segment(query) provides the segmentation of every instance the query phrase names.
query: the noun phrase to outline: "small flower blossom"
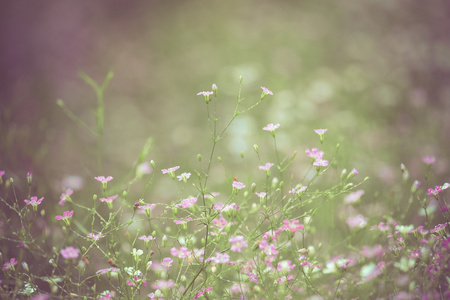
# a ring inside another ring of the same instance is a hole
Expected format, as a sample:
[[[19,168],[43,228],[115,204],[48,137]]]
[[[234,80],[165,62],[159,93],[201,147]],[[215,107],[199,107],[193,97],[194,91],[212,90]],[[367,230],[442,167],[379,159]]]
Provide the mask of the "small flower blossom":
[[[216,256],[211,257],[207,259],[207,261],[211,261],[215,263],[227,263],[229,261],[230,257],[228,254],[224,253],[216,252]]]
[[[180,207],[187,209],[185,208],[189,208],[191,207],[197,202],[197,198],[195,197],[191,198],[183,199],[181,203],[176,205],[178,207],[182,206]]]
[[[111,272],[118,272],[121,270],[113,267],[110,268],[106,269],[101,269],[96,272],[96,274],[105,274]]]
[[[186,172],[182,173],[183,174],[177,176],[178,181],[182,181],[186,183],[187,181],[187,179],[189,179],[191,175],[191,173],[187,173]]]
[[[69,259],[74,258],[74,259],[78,257],[80,250],[72,247],[71,246],[61,250],[61,254],[65,259]]]
[[[265,93],[267,95],[273,95],[273,92],[268,89],[265,87],[261,86],[261,88],[264,94]]]
[[[100,198],[100,201],[103,202],[110,203],[119,196],[117,195],[113,195],[115,196],[111,196],[106,198]]]
[[[182,224],[186,224],[188,222],[192,220],[192,219],[193,218],[189,217],[185,219],[176,220],[175,218],[174,223],[178,225]]]
[[[320,151],[316,148],[312,148],[311,150],[307,149],[306,148],[305,152],[307,155],[315,160],[320,159],[322,159],[324,152],[322,151]]]
[[[436,160],[435,157],[431,156],[426,156],[424,157],[423,158],[423,162],[426,164],[430,164],[428,165],[434,164]]]
[[[73,211],[68,211],[64,212],[62,216],[59,216],[59,215],[55,217],[57,221],[58,220],[62,220],[68,225],[70,225],[70,219],[73,215],[74,211],[72,210]]]
[[[291,263],[293,262],[289,260],[283,260],[285,261],[278,262],[277,267],[277,271],[282,272],[287,272],[293,269],[296,265]]]
[[[5,171],[1,170],[0,171],[0,177],[2,177],[5,173]]]
[[[320,135],[324,134],[327,130],[328,129],[317,129],[313,130],[316,131],[314,132]]]
[[[257,192],[255,193],[258,197],[263,198],[266,196],[266,192],[261,192],[259,193]]]
[[[435,186],[434,190],[433,188],[429,188],[427,191],[427,194],[430,195],[435,195],[439,194],[442,190],[443,189],[439,186]]]
[[[99,233],[100,234],[89,233],[88,236],[88,238],[93,239],[91,240],[97,241],[102,238],[105,237]]]
[[[175,176],[174,172],[180,168],[180,166],[174,166],[176,167],[172,167],[167,169],[162,169],[162,174],[169,174],[169,175],[173,180],[175,177]]]
[[[269,163],[267,163],[263,166],[259,166],[260,171],[261,170],[265,170],[266,171],[270,170],[270,168],[275,164],[271,163],[267,162]]]
[[[259,247],[265,254],[270,255],[276,255],[278,254],[278,250],[277,250],[275,245],[274,244],[270,244],[266,241],[268,240],[263,240],[259,243]]]
[[[4,270],[9,270],[14,268],[14,266],[18,264],[18,262],[15,258],[11,258],[9,262],[4,263],[3,271]]]
[[[327,130],[328,129],[316,129],[313,131],[319,135],[319,139],[321,144],[323,143],[324,139],[324,135]]]
[[[232,185],[233,187],[234,188],[239,190],[240,189],[245,188],[245,185],[242,183],[238,181],[233,181]]]
[[[149,235],[149,236],[142,235],[144,236],[139,237],[139,240],[147,241],[147,242],[152,240],[154,239],[153,236]]]
[[[316,159],[313,164],[315,166],[321,166],[325,167],[328,166],[329,162],[328,160]]]
[[[29,200],[24,200],[24,202],[28,205],[32,205],[34,210],[38,209],[37,208],[37,205],[41,204],[41,203],[44,198],[45,197],[43,197],[39,199],[36,197],[31,197],[31,199]]]
[[[345,197],[344,202],[347,204],[355,203],[359,201],[362,195],[364,195],[365,191],[363,190],[359,190],[352,193],[351,193]]]
[[[348,218],[346,221],[349,226],[349,227],[353,228],[355,227],[359,227],[361,228],[366,226],[367,224],[367,219],[363,216],[360,214],[356,215],[358,216]]]
[[[272,123],[268,124],[265,128],[264,126],[263,130],[273,132],[280,127],[280,124],[275,124]]]
[[[62,206],[62,204],[63,206],[68,199],[70,202],[70,197],[73,193],[73,190],[69,188],[65,191],[67,192],[62,193],[60,197],[60,200],[58,204]]]
[[[102,183],[106,183],[112,180],[114,178],[111,176],[107,176],[106,178],[103,176],[98,176],[94,178],[96,179],[96,180]]]
[[[290,220],[285,220],[283,221],[284,225],[280,227],[280,231],[281,230],[291,231],[292,233],[296,233],[295,232],[303,229],[304,227],[304,225],[303,224],[299,224],[299,220],[295,220],[289,221]]]
[[[213,91],[203,91],[196,94],[199,95],[204,96],[205,102],[208,103],[211,101],[211,95],[215,94],[214,93]]]
[[[230,250],[234,252],[241,252],[242,248],[244,248],[248,247],[248,244],[244,237],[239,235],[239,236],[230,237],[229,239],[229,243],[232,244],[231,248]]]
[[[167,257],[165,258],[163,258],[163,260],[161,264],[165,267],[167,268],[171,267],[171,266],[173,262],[173,260],[171,258]]]
[[[298,194],[306,190],[307,187],[306,186],[303,186],[299,187],[298,189],[298,187],[291,189],[288,193],[294,194]]]
[[[247,274],[246,274],[249,278],[249,280],[257,284],[258,284],[258,277],[256,273],[247,272]]]

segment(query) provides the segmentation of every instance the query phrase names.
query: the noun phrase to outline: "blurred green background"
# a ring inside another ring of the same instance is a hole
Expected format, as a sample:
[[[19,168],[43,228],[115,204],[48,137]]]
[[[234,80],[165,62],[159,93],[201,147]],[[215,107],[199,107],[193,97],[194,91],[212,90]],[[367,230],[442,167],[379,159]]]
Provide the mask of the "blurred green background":
[[[280,123],[278,142],[283,155],[299,152],[291,171],[300,179],[310,164],[303,150],[320,146],[314,128],[328,128],[324,145],[325,159],[331,159],[337,143],[341,145],[333,178],[335,183],[342,168],[358,168],[362,177],[370,176],[372,180],[364,185],[366,201],[372,201],[374,192],[401,180],[400,162],[408,166],[412,178],[423,181],[423,155],[431,155],[437,158],[431,185],[440,184],[449,179],[450,119],[450,18],[450,3],[444,0],[425,3],[418,1],[360,1],[112,1],[3,1],[0,5],[0,32],[2,45],[0,49],[0,168],[19,185],[26,186],[26,171],[34,173],[34,194],[46,197],[47,203],[56,203],[62,190],[60,181],[68,175],[79,175],[87,185],[96,185],[93,176],[112,175],[120,181],[132,167],[148,137],[153,137],[153,148],[148,158],[157,161],[157,170],[178,165],[186,172],[197,166],[196,153],[207,155],[211,147],[204,100],[196,92],[211,89],[212,82],[218,85],[221,126],[234,110],[240,75],[244,76],[243,87],[244,107],[257,102],[261,92],[260,86],[265,86],[275,93],[255,110],[237,118],[216,154],[225,158],[222,166],[234,166],[226,175],[245,177],[259,166],[252,146],[259,143],[263,162],[274,160],[271,138],[261,128],[269,123]],[[56,104],[58,98],[63,99],[67,108],[95,130],[95,94],[77,75],[84,72],[100,83],[110,69],[115,74],[105,95],[104,170],[99,170],[96,163],[96,140],[66,116]],[[173,201],[176,195],[156,178],[154,196],[145,201]],[[241,163],[240,151],[244,152],[251,170]],[[86,200],[92,197],[91,190],[86,192]]]

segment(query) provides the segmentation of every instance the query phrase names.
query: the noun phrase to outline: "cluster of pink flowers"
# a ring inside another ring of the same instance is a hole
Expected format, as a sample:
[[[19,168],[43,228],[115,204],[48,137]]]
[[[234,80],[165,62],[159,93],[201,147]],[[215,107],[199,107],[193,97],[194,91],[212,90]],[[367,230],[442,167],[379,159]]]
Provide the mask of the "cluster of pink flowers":
[[[172,247],[171,250],[171,255],[175,257],[182,258],[194,258],[194,256],[198,258],[200,260],[198,261],[203,261],[203,259],[204,259],[202,255],[204,254],[204,249],[194,249],[193,251],[189,251],[187,247],[185,246],[183,246],[178,249],[176,247]]]
[[[294,194],[299,194],[305,191],[307,187],[305,186],[300,186],[302,187],[298,187],[292,188],[289,192],[289,193]]]
[[[13,268],[14,266],[18,264],[18,262],[15,258],[11,258],[9,262],[4,263],[3,271],[4,270],[9,270]]]
[[[303,224],[299,224],[299,221],[297,220],[293,220],[291,221],[287,220],[283,220],[283,225],[278,229],[282,231],[287,230],[292,232],[293,233],[294,233],[303,229],[304,227],[304,225]]]
[[[328,166],[329,162],[327,160],[323,160],[324,151],[320,151],[316,148],[312,148],[311,150],[307,149],[305,151],[306,154],[313,159],[313,165],[316,166],[324,166],[324,167]]]
[[[96,270],[96,274],[105,274],[111,272],[119,272],[120,270],[120,269],[112,267],[110,268],[105,269],[101,269],[97,271]]]
[[[178,207],[181,207],[186,209],[191,207],[197,202],[197,198],[195,197],[191,198],[183,199],[182,202],[174,206]]]
[[[216,252],[216,255],[209,258],[205,261],[212,261],[214,263],[225,263],[229,262],[230,258],[230,256],[228,254],[224,253]]]
[[[174,223],[178,225],[187,223],[188,222],[193,220],[191,219],[193,218],[189,217],[188,218],[176,220],[175,218]]]
[[[232,245],[230,250],[234,252],[241,252],[242,248],[244,248],[248,247],[248,244],[244,237],[240,235],[236,236],[234,236],[229,238],[229,243]]]
[[[206,288],[205,289],[201,289],[195,296],[194,299],[196,299],[200,297],[205,293],[209,292],[213,289],[212,287],[216,285],[212,284],[210,285]]]

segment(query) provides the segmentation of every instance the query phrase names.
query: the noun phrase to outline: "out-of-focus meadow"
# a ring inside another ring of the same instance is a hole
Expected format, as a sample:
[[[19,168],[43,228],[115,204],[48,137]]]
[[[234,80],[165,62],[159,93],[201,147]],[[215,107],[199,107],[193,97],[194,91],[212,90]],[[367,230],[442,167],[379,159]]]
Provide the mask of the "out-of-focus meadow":
[[[148,160],[153,159],[157,163],[156,171],[180,164],[185,172],[197,167],[197,153],[208,155],[211,145],[204,101],[196,92],[211,90],[212,82],[218,85],[220,114],[226,119],[232,114],[239,86],[239,75],[244,76],[242,94],[248,107],[257,101],[263,85],[273,91],[256,110],[238,117],[216,154],[225,162],[214,165],[212,181],[219,184],[234,175],[245,179],[252,170],[247,170],[240,154],[254,164],[258,161],[252,146],[258,143],[262,157],[273,157],[272,141],[262,129],[267,123],[279,123],[278,146],[286,156],[299,152],[291,169],[299,179],[310,166],[303,150],[319,146],[314,129],[328,128],[323,148],[326,158],[331,159],[339,142],[340,148],[336,158],[337,168],[328,176],[336,182],[343,168],[357,168],[363,177],[370,176],[371,180],[364,185],[366,202],[377,202],[377,192],[401,180],[400,163],[406,164],[412,178],[424,181],[422,156],[429,155],[436,157],[431,185],[441,184],[449,179],[450,99],[450,18],[450,4],[444,0],[425,3],[414,1],[356,1],[58,1],[5,1],[0,4],[0,79],[0,168],[19,185],[26,186],[26,172],[33,172],[33,195],[45,196],[45,208],[52,214],[62,191],[61,180],[70,176],[81,176],[85,186],[95,186],[94,175],[113,175],[118,181],[125,180],[147,139],[151,136],[153,144]],[[104,162],[101,170],[97,164],[96,139],[68,117],[55,102],[62,98],[66,107],[95,131],[95,92],[77,75],[83,71],[100,84],[110,69],[115,74],[105,94]],[[164,180],[156,178],[152,190],[145,193],[146,201],[169,201],[175,196]],[[81,189],[78,198],[92,201],[92,189]],[[144,184],[131,191],[131,198],[141,198]],[[387,208],[377,210],[371,205],[374,214],[384,214]],[[21,200],[27,192],[18,190]],[[324,221],[330,218],[323,214]]]

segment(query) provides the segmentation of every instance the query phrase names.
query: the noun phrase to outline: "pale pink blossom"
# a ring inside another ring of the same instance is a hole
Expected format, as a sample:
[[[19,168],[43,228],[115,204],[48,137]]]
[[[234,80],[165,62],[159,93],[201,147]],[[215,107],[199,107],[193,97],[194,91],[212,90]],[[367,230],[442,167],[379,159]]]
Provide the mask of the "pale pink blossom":
[[[244,237],[240,235],[236,236],[234,236],[229,238],[229,243],[232,245],[230,250],[234,252],[241,252],[242,248],[244,248],[248,247],[248,244]]]
[[[238,181],[233,181],[232,186],[234,187],[232,188],[239,189],[245,188],[245,185],[242,183]]]
[[[36,206],[40,204],[41,204],[41,203],[44,198],[45,197],[43,197],[39,199],[36,197],[31,197],[31,199],[29,200],[24,200],[25,203],[29,205]]]
[[[96,179],[96,180],[102,183],[106,183],[112,180],[114,178],[111,176],[107,176],[106,178],[103,176],[98,176],[94,178]]]
[[[317,129],[313,130],[316,131],[314,132],[320,135],[324,134],[327,130],[328,129]]]
[[[80,250],[70,246],[66,248],[61,250],[61,254],[65,259],[69,259],[74,258],[74,259],[78,257]]]
[[[64,212],[62,216],[57,216],[55,217],[57,221],[58,220],[64,220],[69,218],[73,216],[74,211],[72,210],[73,211],[68,211]]]
[[[275,124],[272,123],[268,124],[265,128],[264,126],[263,130],[268,131],[274,131],[280,127],[280,124]]]
[[[270,169],[274,164],[269,162],[267,163],[263,166],[259,166],[260,171],[261,170],[265,170],[266,171],[270,170]]]

